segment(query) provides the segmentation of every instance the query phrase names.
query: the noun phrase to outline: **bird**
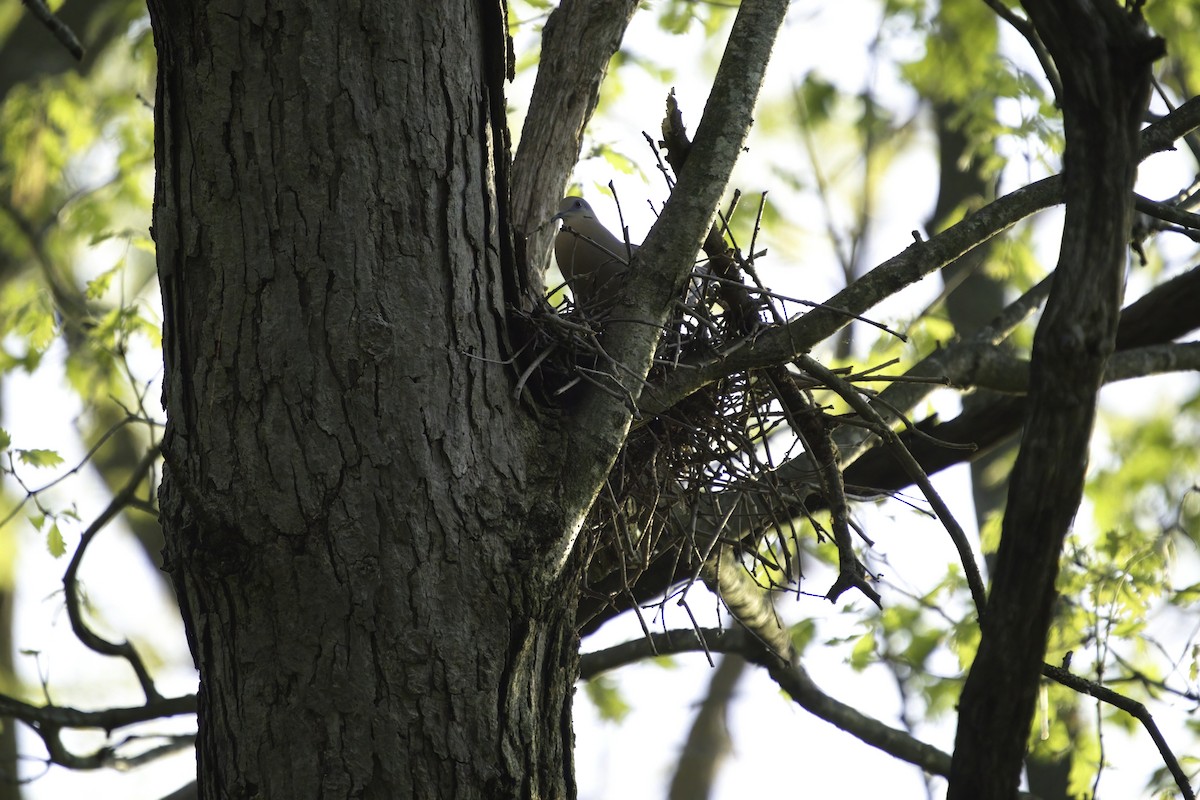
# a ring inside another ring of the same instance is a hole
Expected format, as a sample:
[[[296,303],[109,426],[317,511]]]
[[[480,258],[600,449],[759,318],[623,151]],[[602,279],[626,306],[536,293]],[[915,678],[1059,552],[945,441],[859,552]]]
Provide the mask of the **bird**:
[[[589,203],[581,197],[568,196],[561,201],[558,212],[550,222],[561,221],[563,225],[556,236],[554,246],[556,260],[560,271],[571,287],[576,307],[592,313],[605,310],[615,304],[631,259],[639,247],[619,239],[598,221]]]

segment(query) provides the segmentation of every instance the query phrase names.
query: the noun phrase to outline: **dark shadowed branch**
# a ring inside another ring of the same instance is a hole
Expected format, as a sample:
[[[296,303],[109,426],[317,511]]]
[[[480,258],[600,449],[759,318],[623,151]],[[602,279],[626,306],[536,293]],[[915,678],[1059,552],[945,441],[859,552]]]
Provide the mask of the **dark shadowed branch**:
[[[128,661],[136,674],[149,705],[162,700],[142,659],[130,642],[110,642],[91,630],[83,618],[77,576],[85,551],[92,540],[118,513],[132,502],[139,487],[147,482],[147,476],[160,454],[157,446],[149,450],[134,470],[124,488],[114,496],[109,504],[84,532],[63,579],[67,609],[73,632],[85,646],[99,654],[124,658]]]

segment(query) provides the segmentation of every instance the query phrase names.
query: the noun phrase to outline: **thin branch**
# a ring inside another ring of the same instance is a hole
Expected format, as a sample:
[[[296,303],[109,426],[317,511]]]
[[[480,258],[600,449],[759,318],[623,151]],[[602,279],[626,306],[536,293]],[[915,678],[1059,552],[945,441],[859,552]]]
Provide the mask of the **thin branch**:
[[[135,422],[143,422],[153,427],[156,423],[148,419],[129,416],[116,423],[103,433],[97,441],[74,467],[40,487],[36,489],[27,490],[26,494],[0,521],[0,529],[15,517],[29,500],[59,484],[79,472],[90,463],[93,457],[102,446],[125,425]]]
[[[40,21],[77,61],[82,61],[84,56],[84,48],[70,27],[60,20],[50,10],[43,0],[23,0],[24,4],[35,18]]]
[[[1140,212],[1156,219],[1177,224],[1189,230],[1200,230],[1200,215],[1189,212],[1170,204],[1151,200],[1135,193],[1135,209]]]
[[[111,748],[103,748],[89,756],[79,756],[66,749],[61,740],[61,732],[65,729],[97,729],[109,732],[124,727],[154,720],[197,713],[197,695],[158,699],[142,706],[109,708],[98,711],[85,711],[69,707],[49,705],[36,706],[0,694],[0,718],[15,719],[28,725],[42,738],[52,762],[76,769],[92,769],[112,764]]]
[[[965,533],[935,489],[924,471],[896,434],[873,407],[849,384],[811,357],[803,356],[797,362],[802,368],[824,381],[829,388],[836,392],[865,420],[877,426],[877,432],[888,446],[905,471],[919,487],[949,534],[960,558],[977,612],[982,618],[986,605],[986,592],[981,575]]]
[[[950,755],[916,739],[906,732],[889,726],[823,693],[800,664],[790,664],[767,653],[757,639],[739,628],[731,630],[713,629],[670,631],[627,642],[605,650],[583,655],[581,659],[581,678],[588,679],[606,671],[651,657],[651,653],[669,654],[708,651],[740,654],[747,660],[767,668],[769,674],[799,706],[870,745],[934,774],[949,775]]]
[[[983,0],[987,5],[1001,18],[1017,31],[1027,41],[1037,58],[1051,87],[1057,102],[1062,98],[1062,83],[1056,67],[1050,55],[1040,37],[1029,20],[1019,16],[999,0]]]
[[[130,642],[114,643],[103,638],[88,627],[83,617],[77,582],[77,574],[87,547],[99,531],[132,501],[138,488],[145,482],[145,476],[159,456],[159,447],[150,448],[133,471],[126,485],[115,495],[110,503],[84,532],[63,579],[68,616],[74,633],[85,646],[99,654],[125,658],[130,664],[136,675],[149,705],[163,699],[156,689],[143,660]]]
[[[1073,674],[1069,670],[1043,663],[1042,675],[1078,692],[1087,694],[1124,711],[1139,721],[1148,732],[1168,769],[1171,773],[1185,800],[1194,800],[1195,794],[1190,784],[1190,779],[1184,771],[1163,736],[1152,716],[1143,704],[1099,684]]]

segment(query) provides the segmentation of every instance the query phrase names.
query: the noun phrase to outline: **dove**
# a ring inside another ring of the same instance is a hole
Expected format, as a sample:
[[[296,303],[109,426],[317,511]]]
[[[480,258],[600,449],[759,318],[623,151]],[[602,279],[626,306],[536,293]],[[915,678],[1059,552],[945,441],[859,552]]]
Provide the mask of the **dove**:
[[[563,199],[556,214],[551,221],[562,221],[562,227],[556,237],[554,245],[555,255],[560,271],[571,287],[577,307],[590,312],[605,310],[615,304],[632,256],[639,248],[618,238],[598,221],[590,205],[583,198],[570,196]]]

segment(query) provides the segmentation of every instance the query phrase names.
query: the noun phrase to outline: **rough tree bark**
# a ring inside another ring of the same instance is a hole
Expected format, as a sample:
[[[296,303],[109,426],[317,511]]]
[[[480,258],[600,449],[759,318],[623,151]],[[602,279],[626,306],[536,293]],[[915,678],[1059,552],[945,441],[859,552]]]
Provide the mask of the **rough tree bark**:
[[[1108,356],[1113,352],[1123,287],[1139,146],[1138,133],[1148,99],[1150,64],[1161,52],[1161,42],[1149,37],[1132,14],[1112,3],[1024,1],[1024,6],[1054,59],[1063,83],[1062,101],[1066,144],[1064,163],[1066,219],[1053,290],[1034,339],[1027,415],[1020,450],[1013,472],[992,588],[982,619],[982,642],[962,693],[948,799],[1006,800],[1015,796],[1030,726],[1053,604],[1060,549],[1080,502],[1096,399]]]
[[[564,797],[573,795],[569,707],[577,657],[570,578],[562,585],[533,569],[532,554],[563,532],[564,515],[528,488],[559,470],[555,454],[534,448],[538,427],[517,405],[505,366],[503,287],[513,279],[498,186],[507,158],[503,116],[504,22],[500,3],[378,3],[351,10],[305,0],[262,6],[234,3],[150,2],[159,61],[154,228],[165,309],[166,406],[169,418],[162,504],[168,559],[201,677],[198,750],[200,797]]]

